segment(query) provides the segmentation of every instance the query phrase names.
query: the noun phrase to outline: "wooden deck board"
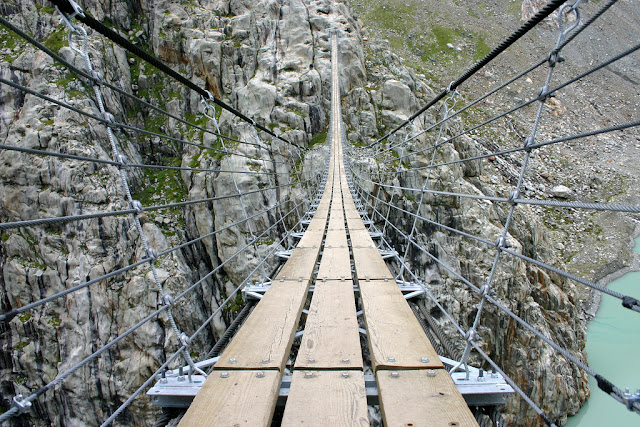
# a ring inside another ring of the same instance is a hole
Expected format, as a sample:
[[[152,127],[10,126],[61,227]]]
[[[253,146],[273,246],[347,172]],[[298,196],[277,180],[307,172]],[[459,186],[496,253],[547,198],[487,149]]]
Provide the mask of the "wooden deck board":
[[[376,247],[368,231],[360,229],[349,230],[351,245],[354,247],[367,247],[374,248]]]
[[[367,230],[367,229],[362,220],[360,216],[356,217],[352,217],[346,216],[346,220],[348,229],[351,230]]]
[[[311,278],[316,265],[320,249],[321,248],[305,247],[299,247],[301,248],[296,248],[281,270],[277,273],[276,278],[278,280],[297,280],[300,278],[306,280]]]
[[[282,426],[296,426],[303,425],[332,427],[337,426],[369,426],[368,413],[364,377],[361,371],[350,371],[348,377],[344,378],[341,371],[307,371],[313,373],[313,377],[306,379],[304,371],[294,371],[291,387],[282,422]]]
[[[387,369],[406,369],[439,368],[443,367],[437,354],[394,280],[367,281],[359,280],[359,285],[363,311],[372,362],[374,370]],[[427,358],[429,362],[422,362],[423,357]]]
[[[319,230],[316,228],[311,228],[306,231],[304,235],[297,244],[296,248],[315,247],[320,247],[322,243],[324,235],[324,230]]]
[[[394,278],[379,252],[377,248],[352,246],[356,275],[359,280],[366,279],[372,280],[385,279],[394,279]]]
[[[341,281],[317,281],[308,314],[304,333],[295,364],[295,369],[362,369],[363,364],[353,288],[353,284],[349,277],[349,280]]]
[[[317,276],[317,280],[335,280],[346,279],[350,281],[352,276],[351,261],[345,236],[344,246],[338,247],[325,247],[321,260]]]
[[[309,281],[276,281],[270,287],[220,357],[215,366],[216,370],[225,369],[278,369],[282,371],[287,360],[300,317],[301,312],[306,299],[309,287]]]
[[[427,370],[419,370],[399,371],[397,377],[392,377],[390,371],[378,371],[376,375],[384,423],[386,427],[410,426],[448,427],[452,426],[463,427],[479,426],[448,373],[443,369],[436,369],[432,371],[436,376],[430,377]]]
[[[277,371],[261,371],[262,378],[258,376],[258,371],[228,371],[228,378],[222,378],[219,371],[212,373],[207,379],[191,404],[187,412],[180,422],[178,427],[229,426],[270,426],[280,387],[281,379],[281,373]]]

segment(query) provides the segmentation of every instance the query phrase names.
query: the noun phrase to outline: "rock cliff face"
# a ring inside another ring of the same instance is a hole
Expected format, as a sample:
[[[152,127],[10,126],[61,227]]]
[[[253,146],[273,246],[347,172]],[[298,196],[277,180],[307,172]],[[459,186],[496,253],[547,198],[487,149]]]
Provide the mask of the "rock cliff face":
[[[363,31],[346,3],[323,0],[202,0],[198,2],[157,1],[85,2],[92,16],[125,31],[130,40],[157,55],[176,70],[273,131],[302,146],[311,145],[327,126],[330,82],[329,30],[339,30],[343,110],[349,140],[367,144],[406,118],[435,94],[425,77],[404,66],[385,41],[370,39],[363,49]],[[254,172],[277,169],[278,175],[245,175],[211,172],[128,170],[133,196],[148,205],[200,199],[277,186],[281,189],[176,209],[148,212],[143,217],[143,231],[158,252],[257,214],[256,218],[155,261],[164,289],[174,296],[227,260],[309,194],[302,185],[290,186],[297,162],[304,165],[304,179],[312,179],[322,171],[323,147],[307,152],[301,163],[296,150],[241,123],[228,112],[215,111],[222,133],[257,145],[225,143],[237,155],[223,156],[218,152],[119,130],[120,148],[132,162]],[[0,324],[0,374],[4,408],[14,394],[28,394],[123,332],[159,305],[149,267],[145,265]],[[0,259],[0,303],[4,312],[145,258],[136,229],[128,217],[112,217],[52,227],[32,227],[3,232]],[[92,425],[109,415],[176,349],[175,336],[162,314],[36,403],[34,425]],[[0,218],[2,222],[127,208],[120,192],[117,169],[83,162],[28,155],[2,150],[0,154]],[[480,328],[481,346],[556,420],[574,412],[588,394],[586,376],[498,311],[488,308]],[[498,300],[582,359],[585,319],[573,284],[511,258],[502,263],[495,280]],[[0,89],[0,136],[4,144],[109,159],[107,131],[98,123],[2,85]],[[213,129],[213,124],[201,116],[200,98],[92,32],[89,45],[94,65],[107,79],[176,115]],[[92,112],[96,110],[88,88],[46,56],[12,37],[0,49],[1,76]],[[280,226],[230,262],[172,310],[181,329],[191,334],[245,278],[261,257],[276,245],[285,227]],[[494,242],[507,214],[504,205],[431,195],[423,201],[422,215]],[[482,284],[493,260],[494,252],[431,227],[422,227],[415,238],[474,284]],[[477,163],[440,169],[430,177],[434,189],[504,196],[511,188],[510,171],[503,163]],[[412,267],[464,329],[472,325],[477,297],[422,253],[413,251],[408,258]],[[213,135],[196,131],[105,89],[106,104],[119,121],[222,149],[222,145]],[[24,0],[2,6],[4,15],[71,61],[80,61],[68,47],[54,10]],[[553,264],[558,264],[545,227],[532,209],[519,208],[510,237],[515,250]],[[233,308],[214,319],[190,350],[196,359],[205,355],[232,316]],[[436,161],[447,161],[472,155],[484,149],[479,141],[467,137],[438,151]],[[124,424],[150,425],[157,415],[145,399],[137,399],[121,420]],[[413,194],[381,190],[380,196],[414,213],[419,199]],[[359,174],[390,171],[395,165],[364,156],[355,163]],[[385,182],[421,188],[426,174],[387,174]],[[515,399],[508,409],[512,422],[528,425],[533,416],[524,404]],[[457,334],[429,304],[426,308],[451,338]],[[401,166],[408,168],[429,164],[430,156],[413,156]],[[434,112],[414,121],[414,133],[435,122]],[[396,214],[390,219],[402,229],[409,229],[413,218]],[[425,136],[402,148],[417,151],[433,142]],[[392,230],[388,236],[400,249],[406,242]],[[261,212],[287,200],[294,201],[265,214]],[[442,131],[452,136],[460,121]],[[288,228],[295,224],[297,213],[284,222]],[[453,340],[457,356],[465,343]]]
[[[95,18],[124,31],[125,37],[154,53],[174,69],[303,148],[326,127],[330,80],[329,28],[355,33],[356,27],[345,4],[326,1],[302,2],[253,1],[129,2],[87,2],[83,5]],[[133,197],[148,206],[254,191],[243,197],[145,213],[141,218],[146,239],[159,252],[254,215],[253,219],[160,258],[154,263],[165,292],[175,296],[230,258],[309,195],[293,171],[301,152],[284,143],[264,137],[226,112],[216,111],[221,132],[254,145],[225,142],[233,156],[130,131],[117,131],[120,150],[130,162],[251,172],[246,174],[128,169],[128,177]],[[126,330],[161,304],[148,263],[1,323],[0,374],[4,409],[15,394],[30,394]],[[43,227],[28,227],[2,232],[0,285],[2,313],[145,258],[132,218],[121,216]],[[34,405],[34,425],[92,425],[112,413],[176,348],[176,338],[165,315],[160,315],[109,351],[74,374]],[[2,222],[126,209],[116,168],[1,150],[0,211]],[[4,144],[109,160],[111,156],[106,130],[100,124],[4,85],[0,89],[1,135]],[[89,32],[89,49],[94,67],[110,82],[178,116],[214,130],[213,124],[202,117],[199,97],[93,32]],[[90,112],[97,110],[90,87],[3,28],[0,61],[2,77]],[[172,308],[180,329],[191,335],[274,246],[302,212],[301,207],[217,272]],[[107,109],[127,124],[221,149],[223,144],[213,135],[195,130],[103,87]],[[66,34],[53,7],[23,0],[2,4],[3,15],[79,67],[81,59],[66,44]],[[363,85],[365,77],[361,46],[356,37],[343,43],[343,84],[346,89]],[[204,357],[237,308],[237,302],[213,320],[189,350],[195,358]],[[145,399],[138,399],[122,417],[123,424],[151,424],[157,415]]]

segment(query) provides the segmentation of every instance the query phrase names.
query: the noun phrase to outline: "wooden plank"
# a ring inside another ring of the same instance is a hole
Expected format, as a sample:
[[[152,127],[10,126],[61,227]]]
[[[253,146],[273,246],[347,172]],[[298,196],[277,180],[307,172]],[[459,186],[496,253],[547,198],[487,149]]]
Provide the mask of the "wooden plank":
[[[364,377],[362,371],[349,371],[349,377],[342,377],[342,371],[308,371],[307,376],[314,375],[309,378],[305,376],[305,371],[294,371],[290,390],[281,426],[296,426],[303,425],[332,427],[337,426],[369,426]]]
[[[325,247],[347,247],[347,238],[346,233],[344,229],[331,229],[327,231],[325,242]]]
[[[178,427],[227,426],[270,426],[278,396],[281,380],[281,373],[277,371],[227,371],[227,377],[223,379],[221,372],[213,372],[207,379],[191,404],[187,412],[180,422]]]
[[[322,243],[324,235],[324,230],[319,230],[315,227],[313,228],[308,228],[304,235],[297,244],[296,248],[313,247],[319,247]]]
[[[309,288],[309,281],[276,281],[270,287],[220,357],[219,361],[214,366],[215,370],[242,369],[278,369],[282,371],[287,360]]]
[[[352,274],[350,253],[345,237],[343,246],[337,246],[329,247],[325,246],[317,275],[317,280],[337,280],[346,279],[351,282]]]
[[[367,229],[359,215],[356,217],[351,217],[347,215],[346,218],[347,226],[349,230],[367,230]]]
[[[377,248],[352,246],[353,255],[356,275],[359,280],[395,279],[394,278],[385,262],[382,258]]]
[[[368,281],[358,280],[372,363],[374,370],[387,369],[406,369],[439,368],[443,367],[436,352],[402,294],[395,281]]]
[[[434,369],[430,377],[428,370],[419,370],[399,371],[397,376],[391,376],[390,371],[378,371],[376,375],[378,386],[379,396],[384,423],[386,427],[409,426],[449,427],[451,426],[464,427],[478,426],[476,420],[447,372],[442,369]]]
[[[344,281],[316,281],[315,288],[305,326],[305,330],[295,364],[295,369],[362,369],[363,364],[353,288],[353,283],[350,278]]]
[[[355,229],[353,230],[349,229],[350,240],[353,247],[376,247],[368,231],[360,229]]]
[[[296,248],[281,270],[277,273],[276,278],[278,280],[297,280],[300,278],[307,280],[311,278],[316,265],[320,249],[319,247],[315,248],[311,247],[299,247],[301,248]]]

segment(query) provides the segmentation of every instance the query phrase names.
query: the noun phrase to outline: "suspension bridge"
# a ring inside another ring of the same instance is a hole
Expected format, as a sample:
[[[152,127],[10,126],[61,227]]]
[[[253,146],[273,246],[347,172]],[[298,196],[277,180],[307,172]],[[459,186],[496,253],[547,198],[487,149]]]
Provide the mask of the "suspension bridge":
[[[498,269],[508,256],[621,300],[622,308],[640,312],[640,302],[514,249],[511,233],[518,208],[529,205],[638,214],[640,206],[577,201],[538,200],[524,197],[523,183],[532,156],[543,147],[638,127],[638,120],[548,140],[538,139],[538,129],[546,101],[558,91],[638,51],[637,44],[556,87],[549,85],[562,50],[617,2],[610,0],[584,21],[580,15],[580,2],[552,1],[412,116],[368,147],[356,147],[348,141],[342,120],[339,76],[340,30],[332,30],[328,39],[331,56],[331,108],[325,172],[309,181],[300,170],[305,150],[217,98],[91,16],[72,1],[53,1],[69,34],[69,44],[85,68],[77,67],[1,16],[1,24],[74,73],[91,88],[94,111],[88,111],[2,76],[1,84],[104,125],[112,158],[101,158],[25,146],[0,144],[0,151],[28,156],[42,156],[112,168],[123,197],[125,209],[40,218],[18,218],[0,223],[2,232],[60,227],[112,217],[124,220],[136,231],[141,259],[61,290],[45,290],[40,298],[26,303],[13,295],[2,295],[1,332],[7,335],[11,322],[22,322],[21,316],[115,278],[149,272],[159,302],[156,308],[91,353],[76,358],[52,379],[43,380],[41,373],[26,387],[18,387],[9,408],[0,415],[0,423],[42,415],[47,394],[59,392],[66,379],[88,369],[147,324],[163,315],[170,331],[166,357],[129,397],[113,404],[102,425],[127,422],[127,410],[136,399],[146,399],[165,410],[162,423],[174,414],[169,408],[187,409],[179,425],[370,425],[369,407],[379,405],[384,425],[504,425],[500,410],[513,394],[524,401],[543,423],[556,425],[543,409],[546,404],[531,396],[499,366],[481,344],[480,328],[490,306],[497,309],[515,325],[541,340],[575,366],[595,378],[600,389],[622,404],[621,409],[640,413],[640,394],[623,390],[530,323],[497,293]],[[106,81],[93,67],[86,25],[200,95],[208,125],[197,125]],[[558,12],[559,38],[545,57],[457,111],[454,107],[462,84],[553,13]],[[242,218],[166,250],[156,250],[143,226],[143,214],[236,199]],[[147,207],[133,197],[132,171],[154,169],[226,175],[233,184],[228,194]],[[432,170],[520,152],[519,174],[508,197],[435,190]],[[157,265],[160,260],[228,230],[242,228],[248,237],[237,251],[175,295],[165,289]],[[530,105],[537,108],[532,128],[520,146],[442,162],[437,152],[462,136]],[[432,195],[505,204],[507,212],[495,241],[439,222],[422,211]],[[133,161],[124,156],[120,140],[125,130],[220,154],[219,164],[211,167],[156,165]],[[450,137],[445,127],[459,115],[545,64],[548,68],[541,92],[521,105]],[[481,284],[440,258],[417,237],[421,227],[429,226],[493,250],[494,260]],[[108,111],[103,92],[109,90],[182,124],[215,137],[218,147],[122,123]],[[446,308],[421,275],[412,270],[411,253],[425,256],[478,298],[471,322],[465,327]],[[212,285],[227,264],[250,254],[254,261],[248,274],[212,310],[193,332],[184,330],[177,312],[203,295],[201,288]],[[226,111],[270,140],[246,141],[223,134],[217,120],[216,107]],[[213,342],[201,342],[203,334],[213,339],[212,324],[242,293],[245,306],[230,320],[227,330]],[[371,170],[362,159],[374,157],[387,162],[428,153],[427,165]],[[413,122],[435,105],[442,105],[442,117],[422,131],[411,133]],[[455,354],[450,338],[428,312],[437,310],[464,345],[463,354]],[[274,205],[255,213],[247,202],[247,195],[276,194]],[[245,190],[235,177],[239,174],[252,174],[269,182],[259,189]],[[393,198],[401,192],[417,194],[416,211],[410,211]],[[258,170],[234,170],[233,155],[259,162]],[[205,347],[202,360],[195,361],[190,353],[196,342]],[[261,238],[278,236],[267,252],[258,249]],[[229,142],[266,155],[268,159],[226,146]],[[419,177],[420,187],[407,185],[416,179],[389,180],[388,177]],[[261,230],[257,219],[268,215],[274,220]],[[471,367],[470,356],[475,353],[483,368]],[[419,141],[418,150],[396,152]],[[431,145],[420,139],[433,130]],[[407,220],[396,222],[389,216],[395,212]],[[303,198],[295,198],[293,187],[304,191]],[[564,25],[567,15],[575,18],[571,25]]]

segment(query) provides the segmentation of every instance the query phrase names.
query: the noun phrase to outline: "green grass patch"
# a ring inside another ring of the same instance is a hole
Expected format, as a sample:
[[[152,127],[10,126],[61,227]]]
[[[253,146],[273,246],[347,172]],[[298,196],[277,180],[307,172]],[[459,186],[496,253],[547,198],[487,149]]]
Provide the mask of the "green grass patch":
[[[163,170],[148,168],[144,170],[144,189],[133,194],[133,198],[140,201],[143,206],[150,206],[155,204],[169,202],[179,202],[185,200],[186,192],[179,170]],[[165,158],[165,164],[172,166],[180,166],[181,162],[181,157],[175,157],[173,158]]]
[[[311,139],[308,145],[309,149],[318,144],[324,143],[326,140],[328,132],[328,128],[325,129],[314,136]]]
[[[60,29],[53,32],[44,42],[44,46],[56,53],[63,47],[67,45],[67,34],[66,29]]]

